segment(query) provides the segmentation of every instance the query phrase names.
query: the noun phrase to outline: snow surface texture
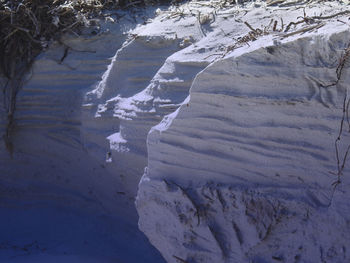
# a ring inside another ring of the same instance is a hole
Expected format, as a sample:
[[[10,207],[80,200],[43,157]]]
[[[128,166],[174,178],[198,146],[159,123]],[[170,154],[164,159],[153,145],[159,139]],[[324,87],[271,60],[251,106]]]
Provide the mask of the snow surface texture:
[[[1,142],[0,149],[0,262],[102,262],[164,262],[158,251],[151,246],[144,235],[137,229],[137,215],[134,206],[134,196],[128,194],[123,185],[123,179],[106,161],[106,154],[109,150],[108,135],[118,130],[117,119],[95,119],[97,105],[86,106],[85,96],[104,78],[103,74],[113,62],[111,59],[128,38],[128,31],[133,30],[138,23],[142,23],[144,19],[136,17],[137,21],[130,20],[136,15],[120,14],[125,16],[117,23],[103,22],[95,35],[85,34],[81,37],[67,36],[61,41],[65,44],[53,45],[37,59],[27,82],[18,94],[15,114],[14,151],[12,158]],[[2,123],[0,128],[1,138],[5,129],[4,125],[6,117],[5,113],[1,112]],[[94,145],[104,147],[103,155],[94,149]],[[143,16],[153,16],[151,11]],[[64,58],[66,48],[68,52]]]
[[[63,39],[63,44],[54,45],[37,59],[27,82],[18,94],[15,117],[16,128],[12,138],[14,142],[14,151],[12,159],[2,143],[0,154],[1,194],[5,197],[1,201],[1,211],[8,216],[0,218],[4,233],[0,238],[0,261],[40,260],[69,260],[73,262],[89,258],[104,262],[120,260],[124,262],[164,262],[161,257],[137,228],[137,215],[134,203],[137,187],[147,162],[146,137],[151,127],[159,123],[165,115],[175,111],[188,95],[189,89],[196,74],[208,65],[213,58],[206,59],[207,54],[198,53],[194,47],[187,52],[185,48],[203,37],[195,17],[179,22],[175,28],[172,22],[163,21],[164,17],[151,18],[163,12],[172,13],[164,8],[151,8],[132,14],[118,14],[117,17],[125,16],[116,23],[102,23],[95,36],[84,37],[68,36]],[[1,137],[5,131],[6,113],[1,111]],[[29,218],[25,223],[21,218]]]
[[[335,141],[338,136],[342,117],[344,96],[348,92],[350,80],[349,63],[344,66],[341,80],[335,85],[324,87],[337,81],[336,68],[350,42],[349,25],[348,16],[326,21],[318,30],[285,36],[272,32],[217,59],[197,75],[190,89],[190,96],[177,111],[168,116],[158,125],[152,128],[148,136],[148,166],[140,183],[136,204],[140,216],[139,227],[169,262],[350,262],[349,231],[350,208],[349,199],[350,169],[346,166],[340,185],[334,190],[332,185],[337,179],[337,160],[335,150]],[[265,24],[267,11],[258,8],[244,13],[244,19],[255,29]],[[206,37],[213,40],[220,30],[237,37],[230,29],[243,24],[238,15],[234,21],[228,19],[233,26],[213,29]],[[339,146],[339,159],[343,159],[350,140],[347,134]],[[283,17],[285,25],[296,19],[295,8]],[[333,14],[342,10],[334,4],[332,9],[322,9],[323,15]],[[306,14],[321,12],[311,6],[305,9]],[[278,18],[281,14],[277,9],[273,9]]]
[[[0,233],[0,262],[165,262],[137,228],[138,217],[134,205],[138,184],[146,166],[148,167],[140,185],[137,202],[141,228],[169,262],[219,262],[255,259],[259,262],[294,258],[316,255],[315,260],[342,261],[348,250],[339,245],[348,235],[344,226],[348,207],[346,203],[346,177],[338,188],[329,207],[330,185],[336,178],[327,172],[335,169],[334,140],[339,126],[344,85],[349,80],[343,80],[337,88],[319,89],[316,81],[334,81],[336,65],[349,39],[347,17],[339,16],[327,20],[325,26],[283,39],[281,29],[293,21],[304,16],[303,5],[294,4],[257,2],[234,6],[218,1],[194,1],[167,8],[149,8],[135,14],[118,14],[118,23],[102,23],[95,36],[85,37],[68,36],[62,40],[66,45],[54,45],[37,59],[27,82],[18,94],[15,117],[14,152],[11,158],[4,146],[0,144]],[[348,6],[334,2],[308,5],[304,11],[307,16],[328,15],[345,10]],[[240,40],[251,31],[246,22],[255,28],[267,30],[269,34],[247,44]],[[279,243],[281,250],[266,248],[288,233],[291,237]],[[290,33],[315,24],[309,21],[292,27]],[[0,111],[2,134],[6,118],[5,112]],[[305,245],[297,246],[300,236],[303,231],[307,237],[302,239]],[[321,230],[333,232],[325,239]],[[272,18],[279,21],[273,32]],[[241,47],[230,53],[235,42]],[[300,218],[305,218],[305,225],[298,224]],[[336,223],[329,229],[329,222]],[[293,249],[286,249],[290,242]],[[293,255],[294,248],[300,253]]]

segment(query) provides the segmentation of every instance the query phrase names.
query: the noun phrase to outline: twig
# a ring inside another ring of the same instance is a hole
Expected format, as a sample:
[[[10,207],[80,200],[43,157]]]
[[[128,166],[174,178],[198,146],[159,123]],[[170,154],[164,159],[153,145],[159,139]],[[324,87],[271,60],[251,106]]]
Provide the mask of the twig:
[[[281,30],[279,31],[283,31],[284,27],[284,23],[282,18],[280,19],[281,21]]]
[[[316,16],[310,17],[313,19],[329,19],[339,16],[347,14],[350,14],[350,10],[345,10],[347,11],[343,11],[329,16]]]
[[[333,188],[330,199],[329,206],[331,205],[333,198],[335,192],[337,188],[341,183],[341,177],[343,174],[348,157],[350,149],[350,144],[348,145],[344,154],[342,158],[340,156],[339,145],[341,142],[342,136],[344,132],[344,122],[346,121],[349,129],[348,132],[350,133],[349,111],[350,101],[347,95],[347,90],[345,92],[342,109],[342,118],[340,123],[339,132],[337,137],[335,141],[335,151],[337,166],[337,174],[336,172],[337,180],[332,183]],[[329,85],[323,85],[323,87],[329,87],[338,85],[341,80],[342,75],[344,67],[346,62],[350,56],[350,42],[346,49],[344,54],[341,58],[339,63],[336,69],[337,80]]]
[[[276,29],[278,21],[276,21],[278,20],[274,21],[273,29],[271,30],[276,31]]]
[[[291,26],[294,25],[295,26],[302,23],[306,22],[306,21],[304,18],[303,20],[295,22],[290,22],[287,26],[284,32],[288,32]]]
[[[244,23],[250,30],[255,32],[255,30],[249,23],[245,21]]]
[[[293,25],[295,26],[302,23],[311,23],[315,21],[316,20],[324,20],[333,18],[339,16],[343,15],[350,14],[350,11],[348,10],[344,11],[328,16],[314,16],[310,17],[306,16],[305,9],[304,7],[304,15],[302,18],[302,20],[295,22],[290,22],[287,26],[284,32],[288,32],[291,26]]]
[[[275,6],[281,3],[285,2],[285,0],[277,0],[269,2],[268,1],[267,6]]]
[[[282,38],[284,38],[298,34],[303,33],[305,33],[312,30],[321,28],[321,27],[325,25],[326,24],[321,23],[323,24],[319,24],[305,28],[289,33],[282,36]]]
[[[201,18],[201,14],[202,13],[198,12],[198,17],[197,18],[199,26],[199,28],[203,36],[207,36],[206,35],[202,28]]]
[[[349,112],[350,101],[349,99],[346,107],[346,117],[349,130],[348,131],[350,134],[350,127]]]
[[[181,258],[174,255],[172,256],[178,261],[182,263],[189,263],[187,261]]]
[[[96,51],[94,50],[82,50],[74,48],[71,46],[67,44],[61,40],[58,40],[58,44],[59,43],[67,48],[71,50],[76,52],[89,53],[96,53]]]
[[[64,53],[62,57],[58,63],[58,64],[62,64],[62,63],[67,56],[68,55],[69,47],[65,47]]]

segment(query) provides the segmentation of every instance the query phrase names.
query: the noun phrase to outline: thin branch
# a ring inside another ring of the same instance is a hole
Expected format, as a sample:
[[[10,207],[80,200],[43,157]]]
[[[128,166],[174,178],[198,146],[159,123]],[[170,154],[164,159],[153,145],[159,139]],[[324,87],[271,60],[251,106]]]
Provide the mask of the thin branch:
[[[187,261],[177,256],[173,255],[173,256],[178,262],[185,263],[189,263]]]

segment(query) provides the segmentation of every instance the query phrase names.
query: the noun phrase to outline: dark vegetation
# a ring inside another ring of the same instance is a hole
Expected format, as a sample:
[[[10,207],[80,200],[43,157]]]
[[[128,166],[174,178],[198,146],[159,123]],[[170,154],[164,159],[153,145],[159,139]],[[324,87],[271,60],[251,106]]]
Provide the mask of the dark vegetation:
[[[77,32],[83,26],[89,26],[92,18],[100,16],[103,10],[110,9],[122,9],[134,6],[141,6],[146,4],[145,0],[139,0],[135,1],[131,0],[53,0],[0,0],[0,73],[9,79],[13,79],[16,73],[21,73],[27,65],[31,63],[32,59],[53,40],[57,40],[63,34],[67,32]]]
[[[22,85],[26,74],[30,69],[35,57],[52,42],[59,40],[62,35],[66,33],[72,33],[79,34],[79,30],[83,27],[88,27],[94,22],[93,18],[100,17],[105,9],[123,9],[153,3],[142,0],[69,0],[0,0],[0,76],[4,76],[7,82],[0,86],[3,93],[5,110],[7,114],[6,127],[5,135],[3,137],[7,150],[12,154],[12,136],[14,128],[14,116],[16,97],[19,89]]]
[[[25,69],[32,61],[35,56],[53,40],[57,40],[63,33],[76,31],[83,26],[89,26],[91,18],[100,15],[103,9],[109,8],[118,8],[118,3],[111,0],[76,0],[72,1],[58,0],[0,0],[0,71],[7,79],[13,79],[16,73],[22,73]]]

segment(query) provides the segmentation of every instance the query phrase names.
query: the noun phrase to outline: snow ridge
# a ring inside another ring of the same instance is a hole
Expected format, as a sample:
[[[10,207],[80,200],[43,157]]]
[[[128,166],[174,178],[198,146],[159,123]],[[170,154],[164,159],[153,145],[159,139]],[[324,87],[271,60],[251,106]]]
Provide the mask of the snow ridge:
[[[347,225],[350,215],[350,207],[342,199],[350,194],[348,189],[350,178],[344,176],[340,186],[335,191],[331,184],[336,181],[337,163],[334,144],[339,132],[344,98],[348,91],[349,75],[344,73],[336,86],[325,87],[337,79],[336,68],[350,42],[348,26],[335,26],[338,22],[330,21],[316,31],[284,38],[269,35],[229,53],[226,57],[217,59],[197,75],[191,87],[189,99],[174,113],[166,117],[161,124],[153,128],[148,136],[148,165],[140,184],[136,203],[140,218],[139,226],[168,262],[270,262],[274,261],[293,262],[346,262],[349,258],[346,239],[350,236]],[[346,150],[346,144],[339,149],[343,155]],[[349,174],[350,170],[348,166],[344,171],[344,175]],[[348,64],[343,70],[348,73]]]

